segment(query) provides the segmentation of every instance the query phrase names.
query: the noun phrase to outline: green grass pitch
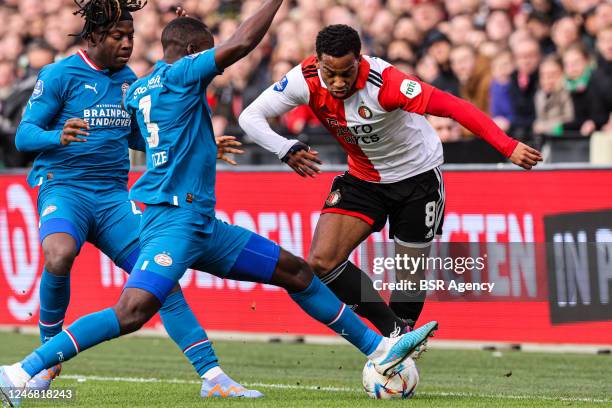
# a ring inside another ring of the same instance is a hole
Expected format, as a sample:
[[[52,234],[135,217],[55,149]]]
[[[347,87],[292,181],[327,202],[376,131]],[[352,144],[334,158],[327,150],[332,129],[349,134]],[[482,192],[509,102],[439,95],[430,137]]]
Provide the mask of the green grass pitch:
[[[612,406],[612,355],[602,355],[529,353],[510,351],[495,354],[485,351],[430,350],[417,362],[421,375],[421,382],[414,398],[407,401],[372,401],[361,388],[361,370],[365,361],[361,355],[350,347],[300,344],[240,342],[215,342],[215,348],[225,371],[236,379],[265,393],[266,397],[260,400],[202,400],[199,396],[199,381],[187,361],[170,340],[161,338],[129,337],[106,343],[79,356],[65,365],[62,375],[54,384],[58,388],[70,387],[76,391],[76,400],[62,403],[54,402],[26,401],[22,406],[43,407],[73,406],[84,407],[119,406],[166,407],[238,406],[247,407],[362,407],[369,406],[456,407],[541,407]],[[37,337],[29,335],[0,333],[0,364],[15,362],[37,345]]]

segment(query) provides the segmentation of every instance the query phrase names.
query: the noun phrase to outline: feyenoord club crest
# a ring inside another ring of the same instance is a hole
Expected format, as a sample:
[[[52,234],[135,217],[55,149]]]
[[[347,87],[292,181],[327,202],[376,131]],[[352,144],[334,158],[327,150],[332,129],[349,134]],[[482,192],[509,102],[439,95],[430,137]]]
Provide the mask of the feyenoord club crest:
[[[331,206],[335,206],[339,202],[341,198],[341,194],[339,190],[336,190],[331,192],[326,200],[326,205]]]
[[[123,83],[121,88],[122,90],[122,95],[124,99],[125,97],[127,92],[130,86],[128,83]]]
[[[372,111],[366,106],[362,105],[363,106],[360,106],[358,110],[358,114],[364,119],[371,119],[373,115]]]

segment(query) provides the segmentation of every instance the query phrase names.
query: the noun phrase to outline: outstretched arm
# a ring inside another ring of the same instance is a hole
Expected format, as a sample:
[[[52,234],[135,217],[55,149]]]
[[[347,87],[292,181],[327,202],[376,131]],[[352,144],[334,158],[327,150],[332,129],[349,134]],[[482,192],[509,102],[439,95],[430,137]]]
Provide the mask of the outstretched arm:
[[[244,57],[259,44],[268,30],[278,10],[282,4],[283,0],[266,0],[255,14],[243,22],[229,39],[215,48],[215,63],[219,70],[225,69]]]
[[[467,101],[447,93],[389,66],[382,73],[384,83],[379,94],[379,100],[382,107],[389,111],[400,109],[422,115],[429,114],[436,116],[452,118],[476,135],[482,138],[515,164],[526,169],[530,169],[542,160],[541,153],[534,149],[509,137],[484,113]]]
[[[425,113],[436,116],[449,117],[456,121],[476,135],[482,138],[494,147],[514,164],[526,169],[530,169],[537,164],[538,161],[542,161],[542,156],[540,152],[508,136],[485,114],[469,102],[438,89],[434,88],[426,108]]]

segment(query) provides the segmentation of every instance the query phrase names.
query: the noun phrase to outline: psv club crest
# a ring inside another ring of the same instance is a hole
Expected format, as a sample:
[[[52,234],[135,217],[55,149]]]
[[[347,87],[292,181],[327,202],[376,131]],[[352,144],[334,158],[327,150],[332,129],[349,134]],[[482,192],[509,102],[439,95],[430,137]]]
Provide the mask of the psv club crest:
[[[334,206],[338,204],[338,203],[341,199],[341,194],[339,190],[336,190],[331,192],[326,200],[326,205],[329,206]]]
[[[359,116],[363,118],[364,119],[371,119],[373,115],[372,111],[367,107],[367,106],[363,105],[359,107],[358,112]]]

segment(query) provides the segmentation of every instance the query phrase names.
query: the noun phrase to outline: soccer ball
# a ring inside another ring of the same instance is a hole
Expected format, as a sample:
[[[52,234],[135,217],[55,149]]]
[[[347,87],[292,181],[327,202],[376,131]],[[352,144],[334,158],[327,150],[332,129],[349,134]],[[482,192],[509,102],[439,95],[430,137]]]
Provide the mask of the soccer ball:
[[[366,392],[372,399],[407,399],[412,397],[419,382],[419,373],[417,368],[413,359],[409,358],[396,366],[390,376],[383,376],[376,371],[372,362],[368,361],[365,365],[363,371],[363,385]]]

